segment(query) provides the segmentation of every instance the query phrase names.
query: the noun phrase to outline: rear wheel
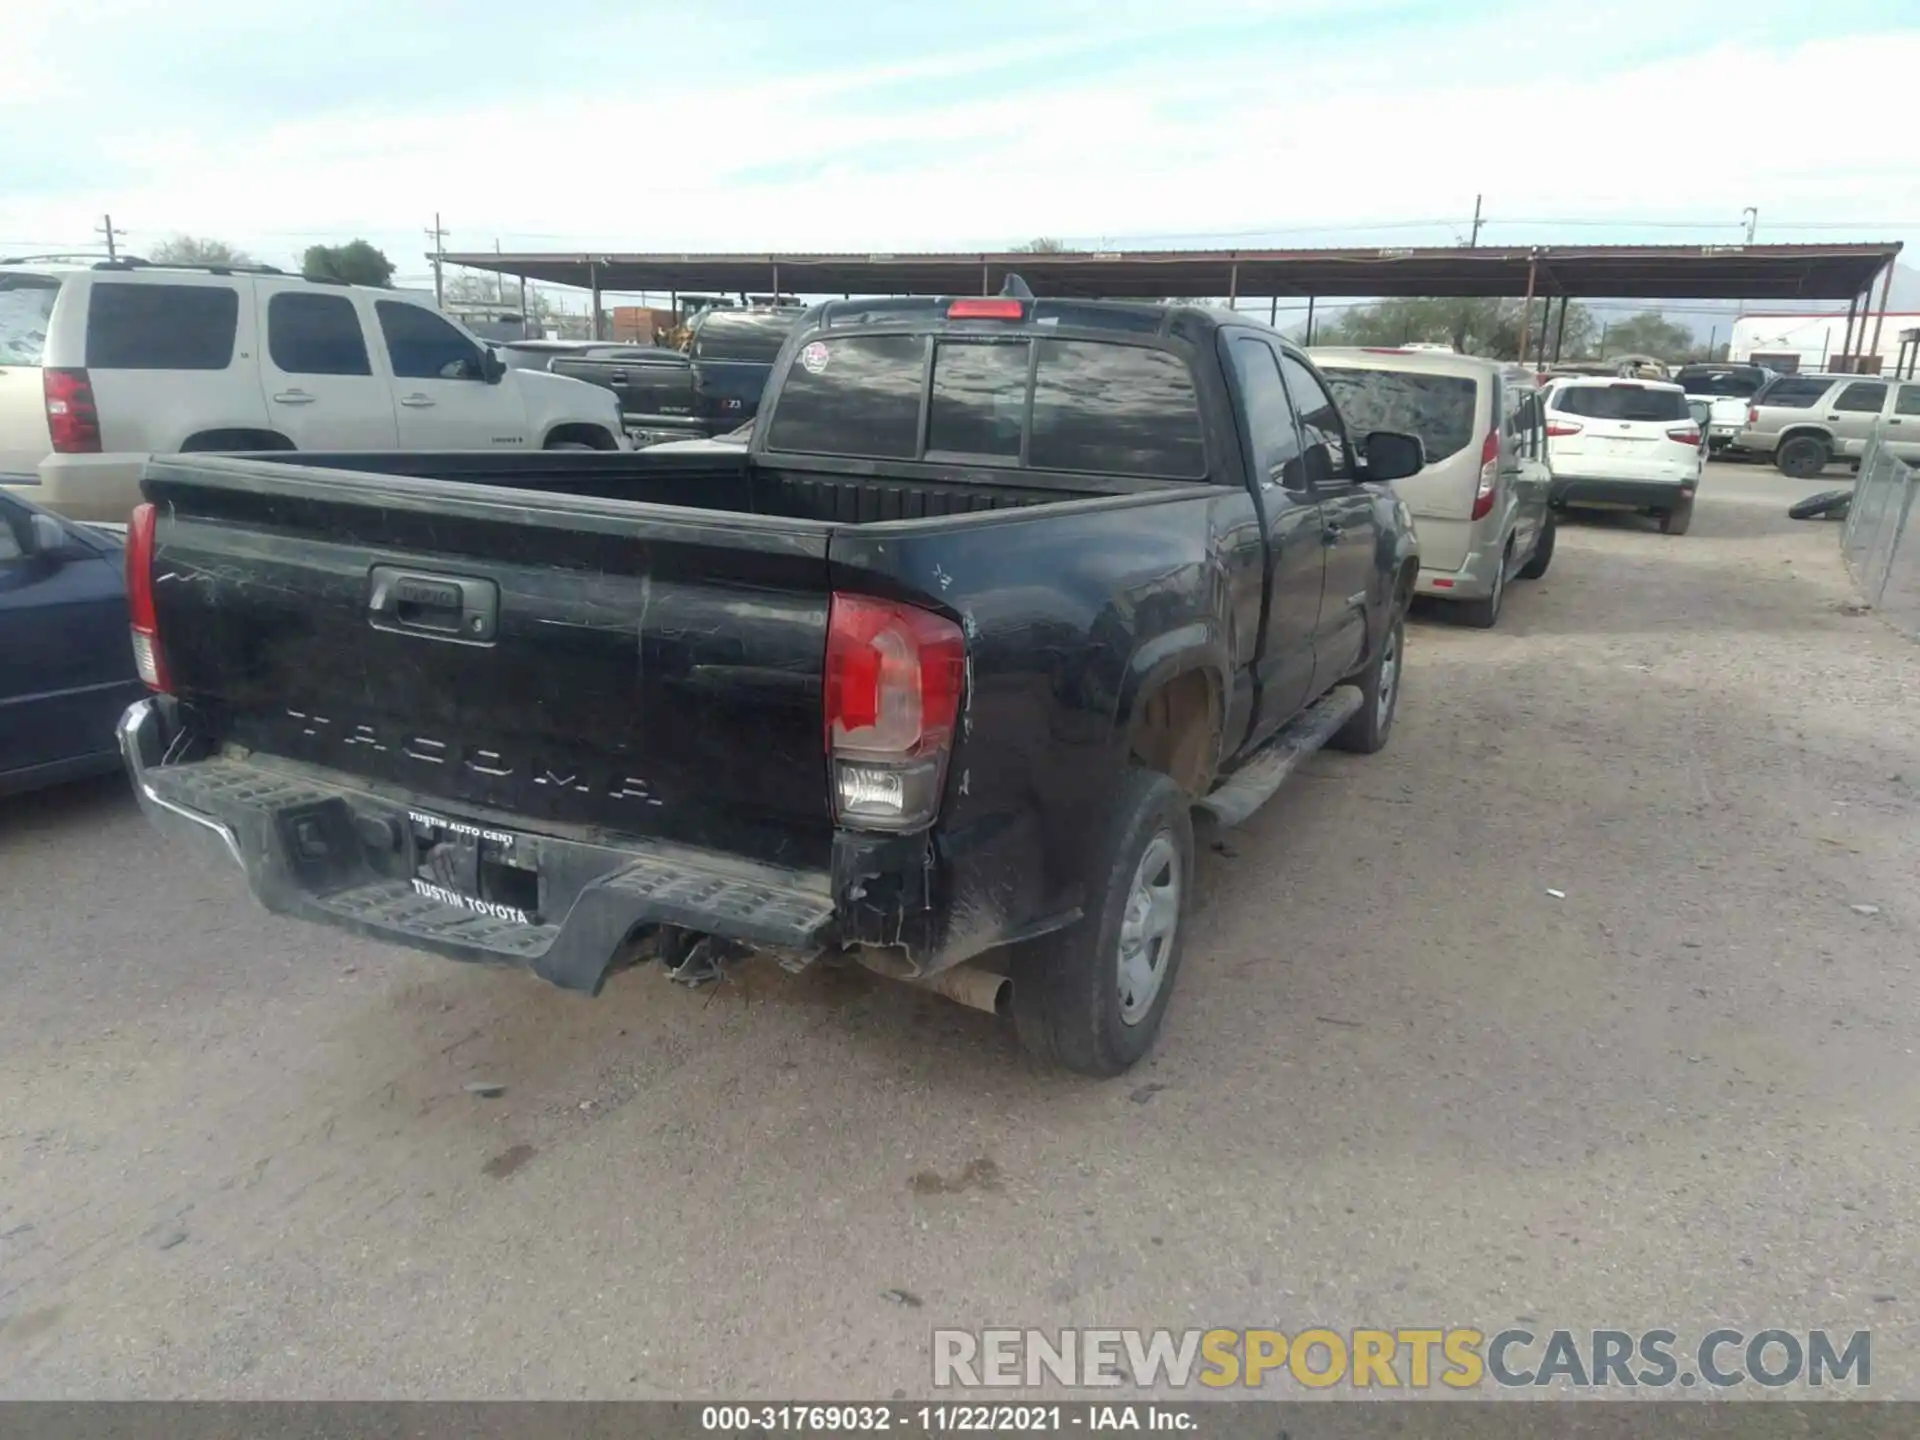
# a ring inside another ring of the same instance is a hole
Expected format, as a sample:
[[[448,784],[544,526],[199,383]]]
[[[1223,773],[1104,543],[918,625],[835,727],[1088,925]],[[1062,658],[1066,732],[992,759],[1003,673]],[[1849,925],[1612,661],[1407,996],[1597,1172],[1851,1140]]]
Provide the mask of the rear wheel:
[[[1397,708],[1404,655],[1405,608],[1403,604],[1394,612],[1390,626],[1375,655],[1356,681],[1363,697],[1361,707],[1328,742],[1329,748],[1363,754],[1374,754],[1386,745]]]
[[[1085,1075],[1110,1078],[1130,1068],[1150,1050],[1170,998],[1184,938],[1184,915],[1192,881],[1193,838],[1188,796],[1165,774],[1136,767],[1125,772],[1104,838],[1095,851],[1087,878],[1087,911],[1078,924],[1019,946],[1013,957],[1013,1013],[1023,1046],[1035,1057]]]
[[[1554,517],[1550,512],[1545,519],[1533,553],[1526,564],[1519,572],[1519,578],[1530,580],[1541,578],[1547,572],[1553,556],[1556,540],[1556,526]]]
[[[1693,513],[1694,501],[1690,496],[1678,504],[1673,508],[1660,514],[1659,521],[1662,533],[1673,536],[1684,536],[1689,529]]]
[[[1482,599],[1459,603],[1454,608],[1454,614],[1460,623],[1473,628],[1493,628],[1498,622],[1503,603],[1507,569],[1511,559],[1511,541],[1502,553],[1491,592]]]
[[[1817,477],[1831,460],[1830,446],[1818,436],[1802,435],[1791,438],[1781,445],[1776,455],[1776,466],[1783,473],[1793,478],[1808,479]]]

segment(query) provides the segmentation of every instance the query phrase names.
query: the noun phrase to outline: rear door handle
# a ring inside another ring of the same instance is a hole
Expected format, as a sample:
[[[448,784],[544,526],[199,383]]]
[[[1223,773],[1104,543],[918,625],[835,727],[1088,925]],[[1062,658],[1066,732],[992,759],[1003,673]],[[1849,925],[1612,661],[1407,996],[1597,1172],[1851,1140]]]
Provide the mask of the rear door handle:
[[[300,405],[314,403],[315,397],[309,393],[298,389],[293,389],[275,393],[272,398],[278,403],[293,405]]]
[[[414,408],[432,407],[436,403],[428,396],[417,393],[401,397],[398,403],[403,406]]]
[[[625,383],[628,379],[627,373],[623,370],[613,370],[610,375],[610,379],[616,382]]]

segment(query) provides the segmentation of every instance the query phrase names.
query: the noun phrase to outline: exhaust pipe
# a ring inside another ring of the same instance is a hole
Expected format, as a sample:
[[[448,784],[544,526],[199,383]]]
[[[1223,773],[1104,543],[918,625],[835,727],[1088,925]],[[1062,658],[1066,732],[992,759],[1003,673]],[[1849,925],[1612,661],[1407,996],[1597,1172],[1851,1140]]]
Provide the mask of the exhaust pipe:
[[[962,964],[911,983],[940,994],[963,1005],[988,1013],[1003,1016],[1009,1013],[1011,986],[1009,977],[969,965]]]

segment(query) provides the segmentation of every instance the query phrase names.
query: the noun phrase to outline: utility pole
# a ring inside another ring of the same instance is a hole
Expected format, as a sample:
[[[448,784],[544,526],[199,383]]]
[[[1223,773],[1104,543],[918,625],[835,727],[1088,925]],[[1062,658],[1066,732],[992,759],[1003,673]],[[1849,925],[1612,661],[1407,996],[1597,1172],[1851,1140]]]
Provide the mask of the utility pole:
[[[504,304],[504,274],[496,269],[496,304]],[[497,236],[495,242],[496,257],[501,254],[501,247]]]
[[[1473,248],[1477,247],[1477,239],[1483,224],[1482,215],[1482,207],[1483,195],[1476,194],[1475,207],[1468,247]]]
[[[103,234],[110,262],[117,261],[116,237],[125,235],[126,231],[114,229],[110,214],[104,214],[102,225],[95,227],[97,233]]]
[[[1745,245],[1753,246],[1757,226],[1758,209],[1750,206],[1743,209],[1742,214],[1745,225]],[[1746,298],[1742,297],[1737,303],[1736,312],[1729,336],[1729,360],[1733,359],[1733,347],[1738,325],[1745,315]]]
[[[436,212],[433,228],[424,232],[433,242],[434,247],[432,255],[435,287],[436,307],[442,306],[444,296],[443,275],[444,239],[448,233],[442,226],[440,213]]]

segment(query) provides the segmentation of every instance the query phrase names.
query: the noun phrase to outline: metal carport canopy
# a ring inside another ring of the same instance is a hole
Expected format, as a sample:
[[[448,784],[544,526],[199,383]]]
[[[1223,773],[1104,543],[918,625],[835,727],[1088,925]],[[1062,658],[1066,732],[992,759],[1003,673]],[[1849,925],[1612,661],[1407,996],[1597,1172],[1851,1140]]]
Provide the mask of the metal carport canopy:
[[[976,294],[996,291],[1008,273],[1020,273],[1036,294],[1093,298],[1260,297],[1493,296],[1545,296],[1773,300],[1847,300],[1859,295],[1902,248],[1898,242],[1867,244],[1507,247],[1466,248],[874,254],[508,253],[446,253],[445,262],[539,281],[609,291],[835,294]]]

